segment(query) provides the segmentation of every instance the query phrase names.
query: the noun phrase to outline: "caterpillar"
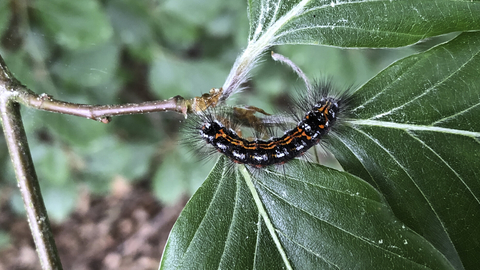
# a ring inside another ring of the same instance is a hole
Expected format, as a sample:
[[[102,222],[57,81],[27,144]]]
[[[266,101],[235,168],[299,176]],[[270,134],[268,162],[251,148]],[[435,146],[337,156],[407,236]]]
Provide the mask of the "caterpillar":
[[[272,165],[280,165],[302,155],[312,147],[318,144],[323,137],[328,134],[337,121],[340,113],[344,111],[348,98],[347,94],[332,95],[332,88],[330,83],[321,83],[314,86],[313,91],[297,98],[295,104],[290,110],[293,114],[293,119],[297,121],[296,125],[286,130],[282,136],[272,137],[267,140],[256,138],[250,140],[242,137],[236,130],[238,123],[225,109],[215,110],[207,110],[196,117],[190,126],[190,131],[194,131],[192,135],[201,142],[197,147],[200,152],[208,152],[207,156],[212,152],[218,152],[226,156],[235,163],[243,164],[258,168],[262,168]]]

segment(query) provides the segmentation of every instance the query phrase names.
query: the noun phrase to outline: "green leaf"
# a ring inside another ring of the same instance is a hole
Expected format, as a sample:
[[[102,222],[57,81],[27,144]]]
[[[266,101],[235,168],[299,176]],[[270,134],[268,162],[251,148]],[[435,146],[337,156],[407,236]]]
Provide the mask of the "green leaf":
[[[139,1],[109,1],[106,8],[109,16],[112,22],[113,27],[118,34],[123,43],[130,45],[140,45],[154,42],[154,32],[151,25],[152,20],[150,17],[148,6]]]
[[[119,61],[119,46],[109,42],[101,45],[91,47],[87,49],[75,51],[60,58],[53,66],[52,71],[62,79],[66,85],[77,85],[83,87],[91,87],[98,86],[107,82],[114,77]]]
[[[219,87],[227,74],[226,69],[219,63],[206,60],[202,61],[187,61],[169,56],[159,57],[153,64],[150,71],[149,78],[151,88],[157,93],[159,97],[164,98],[171,97],[177,95],[183,95],[187,96],[193,93],[200,94],[209,90],[214,87]]]
[[[38,120],[37,125],[42,125],[48,127],[56,137],[76,147],[83,147],[89,144],[93,140],[105,135],[107,131],[107,125],[87,119],[77,118],[70,116],[59,114],[53,114],[49,112],[41,112],[37,114],[40,117],[35,116]]]
[[[102,11],[98,1],[94,0],[71,1],[69,0],[39,0],[34,2],[35,7],[38,11],[38,13],[43,24],[56,38],[58,43],[72,50],[89,47],[96,44],[102,43],[111,37],[113,31],[106,16]]]
[[[6,247],[11,243],[11,239],[9,233],[6,232],[2,230],[0,230],[0,250],[1,250]]]
[[[293,44],[305,44],[324,45],[344,47],[370,47],[374,48],[385,47],[397,47],[412,44],[427,37],[450,33],[454,31],[480,30],[480,1],[430,0],[350,0],[346,1],[334,0],[294,0],[290,1],[272,0],[259,1],[248,0],[248,10],[250,25],[249,42],[247,47],[237,59],[222,87],[224,91],[221,99],[228,99],[230,95],[239,91],[241,85],[250,78],[250,73],[266,49],[274,45]]]
[[[220,12],[223,6],[222,4],[223,0],[212,0],[207,3],[202,0],[185,0],[181,1],[173,0],[166,0],[161,4],[162,12],[170,14],[183,20],[190,24],[199,25],[203,25],[210,21],[215,16]]]
[[[290,169],[284,174],[266,171],[251,175],[240,165],[228,165],[224,159],[220,160],[203,185],[192,198],[180,216],[171,233],[160,268],[165,269],[224,268],[234,266],[239,269],[316,269],[320,268],[399,269],[427,268],[432,269],[477,269],[480,246],[480,162],[480,105],[480,33],[462,33],[452,41],[394,63],[353,94],[349,118],[331,139],[332,150],[348,174],[319,166],[300,166],[298,162],[289,162]],[[257,51],[250,48],[237,60],[236,67],[243,70]],[[362,179],[368,181],[373,187],[365,184]]]
[[[162,35],[165,39],[165,43],[173,47],[174,50],[180,50],[178,51],[186,50],[194,45],[196,41],[200,38],[201,34],[198,28],[194,25],[188,23],[173,15],[169,13],[166,13],[158,18],[159,31],[162,31]]]
[[[366,182],[349,174],[320,166],[306,166],[300,162],[293,161],[285,174],[272,171],[250,174],[243,166],[233,167],[227,159],[221,158],[203,185],[192,198],[180,216],[170,235],[161,264],[160,269],[321,269],[327,268],[346,269],[453,269],[448,261],[424,239],[397,220],[378,192]]]
[[[480,77],[480,33],[462,33],[451,42],[438,46],[424,53],[413,55],[393,64],[367,83],[354,94],[350,124],[337,131],[338,137],[332,141],[332,150],[345,170],[368,181],[383,193],[398,218],[429,241],[450,260],[457,269],[476,269],[479,263],[478,252],[480,246],[480,184]]]
[[[9,1],[1,1],[0,4],[0,36],[1,38],[4,32],[7,28],[10,21],[11,16],[11,12],[9,6],[10,5]]]
[[[282,1],[278,0],[262,1],[249,0],[250,40],[257,40],[265,37],[269,39],[271,44],[320,44],[345,47],[394,47],[403,46],[414,43],[424,38],[456,31],[480,30],[480,1],[427,0],[368,1],[364,0],[345,1],[331,0],[314,1],[309,0]]]
[[[189,170],[184,170],[182,166],[178,163],[183,163],[177,152],[168,153],[162,163],[157,170],[153,179],[153,190],[156,196],[163,202],[167,204],[171,204],[175,203],[186,190],[186,175]]]
[[[170,204],[178,202],[179,198],[184,194],[192,195],[203,183],[206,177],[215,163],[214,162],[206,161],[199,162],[198,160],[191,158],[192,153],[185,148],[179,147],[174,149],[174,151],[169,151],[165,155],[160,166],[158,167],[152,180],[153,190],[155,194],[163,203]],[[188,171],[184,169],[188,167]]]
[[[76,150],[84,155],[85,170],[87,174],[100,175],[107,179],[111,179],[117,176],[121,176],[126,179],[131,180],[141,177],[148,171],[149,161],[154,153],[154,149],[150,143],[134,143],[126,144],[114,136],[99,136],[98,138],[92,139],[88,145],[80,145]]]
[[[51,185],[60,186],[64,185],[71,180],[71,168],[68,155],[65,151],[59,144],[55,145],[47,144],[36,144],[32,149],[32,159],[35,160],[35,164],[37,167],[38,178],[49,183]]]
[[[78,192],[73,185],[68,185],[60,187],[52,187],[44,188],[43,195],[46,209],[48,209],[49,217],[53,220],[57,222],[62,222],[73,212],[78,195]]]

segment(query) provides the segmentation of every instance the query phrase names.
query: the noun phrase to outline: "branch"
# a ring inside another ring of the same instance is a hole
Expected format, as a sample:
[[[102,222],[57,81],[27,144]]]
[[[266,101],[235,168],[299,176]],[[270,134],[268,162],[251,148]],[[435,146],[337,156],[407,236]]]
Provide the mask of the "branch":
[[[90,105],[65,102],[53,99],[52,97],[46,94],[42,94],[38,95],[30,91],[19,91],[14,95],[13,99],[18,102],[32,108],[53,112],[71,115],[87,118],[106,123],[110,122],[110,117],[120,115],[140,114],[161,111],[173,111],[186,115],[188,111],[188,107],[183,97],[177,96],[171,98],[167,100],[157,101],[153,101],[138,103],[130,103],[118,105]]]
[[[139,114],[163,111],[171,111],[181,113],[186,117],[190,113],[197,113],[202,111],[209,107],[214,107],[221,102],[220,98],[223,94],[223,88],[213,88],[208,92],[199,97],[195,97],[191,99],[185,99],[178,95],[166,100],[161,100],[138,103],[132,103],[112,105],[94,105],[71,103],[58,100],[45,93],[38,95],[16,80],[9,71],[0,54],[0,79],[10,91],[9,99],[17,102],[29,107],[47,111],[77,116],[102,122],[108,124],[111,120],[111,116]]]
[[[39,95],[36,94],[23,85],[19,84],[19,86],[11,95],[11,99],[26,106],[46,111],[72,115],[107,123],[111,122],[111,116],[139,114],[163,111],[171,111],[181,113],[186,117],[190,113],[198,113],[210,107],[214,107],[222,101],[219,100],[223,93],[222,88],[219,89],[215,88],[211,89],[209,93],[206,93],[199,97],[195,97],[191,99],[185,99],[178,95],[166,100],[151,101],[139,103],[132,103],[112,105],[92,105],[72,103],[61,101],[54,99],[49,95],[44,93]]]
[[[19,187],[24,203],[30,228],[36,247],[39,258],[43,269],[62,269],[61,262],[58,255],[45,206],[43,200],[34,166],[32,160],[20,113],[20,106],[10,100],[11,95],[18,83],[11,74],[0,56],[0,116],[5,138],[13,165]]]
[[[43,269],[63,269],[58,255],[46,210],[28,144],[21,117],[19,103],[34,108],[47,111],[73,115],[108,123],[111,116],[146,113],[158,111],[173,111],[185,114],[200,111],[211,105],[215,107],[222,92],[222,89],[213,89],[207,94],[187,100],[177,95],[167,100],[145,102],[137,104],[107,105],[91,105],[70,103],[57,100],[46,94],[37,95],[22,84],[12,75],[1,56],[0,57],[0,109],[2,126],[19,187],[24,203],[30,228],[41,264]]]
[[[32,160],[20,113],[19,103],[37,109],[53,112],[78,116],[106,123],[110,122],[111,116],[147,113],[161,111],[172,111],[184,114],[197,113],[210,107],[214,107],[221,102],[220,98],[223,93],[222,88],[215,88],[199,97],[187,100],[180,96],[176,96],[167,100],[115,105],[97,105],[77,104],[56,100],[46,94],[37,95],[19,82],[8,69],[2,57],[0,55],[0,110],[3,129],[20,190],[24,202],[27,215],[39,258],[43,269],[62,269],[53,237],[34,166]]]

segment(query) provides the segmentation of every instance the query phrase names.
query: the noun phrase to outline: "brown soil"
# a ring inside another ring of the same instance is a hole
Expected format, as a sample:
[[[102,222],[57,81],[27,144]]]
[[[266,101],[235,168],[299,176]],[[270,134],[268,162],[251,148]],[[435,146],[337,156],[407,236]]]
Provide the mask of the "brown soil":
[[[163,205],[145,188],[139,185],[131,186],[122,181],[116,181],[112,194],[105,197],[94,197],[86,192],[82,193],[77,207],[73,214],[64,222],[57,224],[53,224],[55,239],[62,263],[64,269],[84,270],[91,269],[158,269],[160,258],[170,230],[187,200],[184,196],[176,205],[168,206]],[[26,218],[15,215],[6,203],[0,202],[0,229],[9,233],[11,238],[9,246],[0,249],[0,270],[29,269],[41,269],[37,256]]]

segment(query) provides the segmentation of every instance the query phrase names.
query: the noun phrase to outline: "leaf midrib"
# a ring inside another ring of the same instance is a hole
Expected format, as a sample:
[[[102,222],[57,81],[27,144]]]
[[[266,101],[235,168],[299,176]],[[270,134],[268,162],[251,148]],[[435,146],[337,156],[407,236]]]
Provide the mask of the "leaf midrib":
[[[232,238],[233,226],[234,224],[237,220],[238,212],[240,208],[239,203],[240,183],[240,181],[237,176],[235,178],[236,182],[236,186],[235,197],[234,202],[235,200],[234,207],[232,213],[231,221],[229,226],[228,231],[225,242],[223,248],[222,256],[221,257],[218,264],[219,266],[222,265],[222,261],[224,260],[226,254],[225,250],[227,246],[228,245],[233,241]]]
[[[294,29],[289,31],[281,32],[281,34],[275,36],[273,39],[276,40],[282,37],[283,36],[291,34],[299,31],[312,29],[321,28],[321,29],[326,28],[331,28],[333,31],[333,28],[351,29],[356,30],[363,31],[369,33],[383,33],[392,34],[394,35],[418,38],[422,38],[426,35],[422,34],[418,34],[404,33],[396,31],[380,30],[369,29],[365,29],[357,27],[341,25],[317,25],[313,26],[301,27],[297,27]]]
[[[440,127],[428,125],[424,125],[408,124],[376,120],[365,119],[361,120],[346,120],[345,123],[350,124],[354,126],[369,126],[399,129],[407,131],[419,131],[436,132],[456,135],[469,137],[473,138],[480,143],[479,138],[480,140],[480,132],[462,130],[449,128]]]

